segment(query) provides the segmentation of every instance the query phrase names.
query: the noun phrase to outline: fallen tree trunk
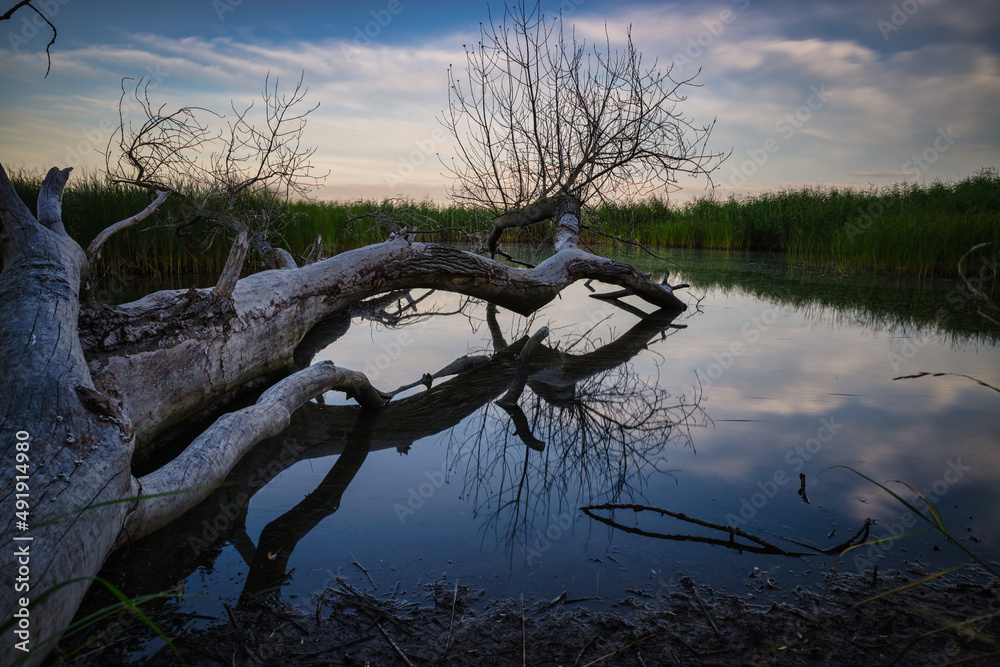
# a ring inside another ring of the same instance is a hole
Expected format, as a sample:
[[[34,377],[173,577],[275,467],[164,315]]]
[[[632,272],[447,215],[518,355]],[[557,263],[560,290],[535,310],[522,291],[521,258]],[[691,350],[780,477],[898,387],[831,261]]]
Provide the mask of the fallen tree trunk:
[[[315,323],[354,302],[389,290],[423,288],[442,289],[474,296],[526,315],[553,300],[561,290],[579,279],[594,279],[628,288],[639,297],[659,307],[679,311],[686,308],[670,288],[651,280],[632,266],[568,246],[531,270],[515,269],[453,247],[398,239],[361,248],[294,270],[266,271],[239,280],[230,301],[216,297],[208,290],[158,292],[136,302],[116,307],[99,306],[84,311],[81,323],[83,342],[98,389],[120,401],[123,411],[135,421],[138,446],[143,448],[155,434],[179,423],[207,405],[217,404],[251,382],[288,366],[297,343]],[[155,386],[149,386],[148,377],[161,378]]]
[[[0,557],[0,576],[6,583],[0,596],[0,617],[4,622],[0,652],[0,664],[40,664],[71,620],[85,592],[127,525],[138,534],[178,516],[191,502],[182,491],[191,480],[220,479],[253,444],[287,426],[288,414],[315,393],[334,386],[348,388],[369,405],[384,402],[363,376],[321,365],[303,371],[265,394],[249,415],[232,417],[207,432],[200,445],[149,478],[146,486],[172,495],[137,501],[141,485],[130,472],[134,443],[133,417],[95,388],[79,335],[80,282],[87,265],[83,250],[66,234],[59,213],[61,196],[69,170],[50,170],[38,198],[45,224],[37,222],[17,196],[0,165],[0,246],[4,265],[0,278],[0,375],[7,381],[0,398],[0,461],[0,510],[4,511],[3,534],[10,546]]]
[[[375,412],[352,406],[327,406],[309,403],[296,412],[289,428],[257,447],[235,466],[225,485],[216,488],[207,500],[170,526],[129,547],[141,554],[155,554],[171,563],[165,570],[150,573],[145,565],[121,562],[117,565],[133,575],[124,580],[136,580],[139,593],[156,593],[187,577],[198,567],[213,568],[214,555],[228,543],[237,547],[250,569],[244,591],[248,592],[277,587],[286,577],[288,560],[302,536],[339,507],[339,499],[370,452],[388,449],[406,452],[417,442],[444,432],[481,410],[510,387],[525,356],[526,336],[509,344],[499,335],[487,363],[468,363],[465,357],[433,374],[436,378],[459,366],[460,371],[429,389],[391,402]],[[648,315],[612,342],[586,354],[575,355],[540,345],[531,357],[531,377],[557,377],[567,383],[585,383],[595,375],[629,362],[670,326],[676,315],[659,311]],[[290,466],[303,461],[316,461],[335,456],[338,460],[322,483],[289,512],[271,521],[255,543],[245,532],[245,515],[256,493]],[[494,307],[487,307],[487,323],[499,327]],[[541,441],[525,440],[527,446],[540,451]],[[530,428],[517,436],[530,435]]]
[[[0,446],[3,529],[6,544],[0,562],[0,578],[5,582],[0,598],[0,619],[19,617],[14,628],[3,633],[0,662],[7,664],[27,655],[31,664],[39,663],[47,651],[37,646],[67,626],[90,582],[114,544],[128,506],[108,503],[127,496],[131,487],[129,471],[133,443],[127,425],[101,419],[83,397],[94,389],[77,333],[80,275],[86,264],[83,250],[66,235],[61,223],[39,224],[17,196],[0,166],[0,238],[4,266],[0,278],[0,376],[6,381],[0,401]],[[56,212],[68,171],[51,170],[39,195],[39,211]],[[65,521],[50,522],[74,509],[91,505],[93,510]]]
[[[285,252],[284,269],[262,272],[234,282],[245,249],[238,242],[230,267],[217,289],[159,292],[120,307],[80,304],[81,278],[89,269],[85,252],[64,232],[59,203],[69,170],[51,170],[39,196],[40,224],[23,205],[0,166],[0,374],[8,382],[0,399],[2,454],[0,510],[5,513],[4,535],[23,550],[6,549],[0,557],[0,575],[25,587],[5,589],[0,598],[0,618],[7,620],[0,655],[0,664],[26,657],[27,664],[39,664],[67,625],[104,560],[116,545],[163,525],[192,507],[258,441],[285,428],[290,412],[317,393],[335,387],[353,392],[364,405],[375,405],[384,399],[360,376],[335,368],[308,369],[266,392],[257,405],[221,418],[172,463],[138,480],[131,471],[134,450],[151,447],[157,436],[250,386],[292,369],[294,348],[314,324],[364,298],[395,289],[437,288],[475,296],[526,314],[551,301],[564,288],[579,279],[596,279],[622,287],[655,305],[679,312],[685,307],[669,287],[655,283],[633,267],[579,250],[575,242],[579,222],[565,215],[558,221],[556,253],[537,267],[523,271],[443,245],[414,243],[402,238],[352,251],[298,269]]]

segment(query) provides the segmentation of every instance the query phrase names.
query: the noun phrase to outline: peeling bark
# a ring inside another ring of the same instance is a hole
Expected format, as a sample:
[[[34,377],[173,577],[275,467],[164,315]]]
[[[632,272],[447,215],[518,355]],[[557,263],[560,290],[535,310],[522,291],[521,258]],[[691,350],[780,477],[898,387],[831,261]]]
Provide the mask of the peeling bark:
[[[90,582],[78,578],[94,576],[112,547],[128,507],[122,504],[104,504],[126,496],[130,488],[129,469],[133,443],[115,423],[107,420],[80,396],[94,389],[77,333],[80,275],[85,263],[84,251],[65,234],[60,220],[55,220],[67,171],[50,171],[39,198],[46,225],[39,224],[18,198],[0,166],[0,243],[3,255],[3,270],[0,274],[0,377],[5,378],[0,400],[0,495],[0,508],[7,545],[0,556],[0,578],[7,583],[0,599],[0,619],[8,619],[19,609],[21,596],[31,599],[29,664],[38,664],[52,647],[41,643],[57,635],[69,623]],[[21,565],[10,544],[26,545],[30,552],[28,589],[15,592],[12,587]],[[29,511],[26,530],[17,522],[16,480],[27,484]],[[0,663],[8,664],[25,655],[13,647],[18,638],[7,630],[0,644]],[[15,469],[17,432],[30,433],[26,475]],[[75,580],[42,601],[41,594],[59,584]],[[32,537],[31,541],[11,543],[13,536]]]
[[[118,541],[118,546],[152,533],[197,505],[221,483],[240,459],[257,444],[280,433],[288,426],[292,413],[313,397],[330,390],[340,390],[357,399],[363,407],[381,407],[388,397],[374,389],[362,373],[336,368],[332,362],[323,362],[296,373],[267,390],[254,405],[221,417],[170,463],[137,480],[138,496],[143,496],[130,513]]]
[[[452,247],[399,239],[354,250],[295,270],[265,271],[240,279],[230,300],[216,300],[209,290],[158,292],[136,302],[113,308],[100,306],[84,311],[81,321],[83,341],[98,388],[119,400],[136,425],[138,447],[143,447],[159,432],[224,399],[248,383],[290,366],[294,348],[315,323],[361,299],[396,289],[434,288],[467,294],[527,315],[549,302],[564,288],[580,279],[593,278],[630,289],[634,294],[657,306],[681,312],[685,306],[668,287],[654,282],[630,265],[594,255],[573,247],[563,249],[535,268],[521,271]],[[162,378],[155,387],[149,386],[148,377]]]
[[[153,447],[156,437],[257,383],[295,369],[294,349],[314,325],[366,298],[394,290],[429,288],[464,293],[527,315],[549,302],[565,287],[582,278],[613,283],[674,314],[686,308],[669,286],[657,284],[633,267],[579,250],[579,212],[562,208],[556,227],[556,253],[536,267],[522,271],[452,247],[397,238],[298,268],[287,251],[276,251],[271,259],[281,268],[237,279],[246,253],[244,237],[238,237],[225,272],[214,289],[163,291],[117,307],[80,303],[81,279],[89,269],[86,253],[66,234],[61,219],[61,197],[70,169],[49,171],[39,197],[40,223],[23,205],[0,166],[0,376],[8,382],[0,398],[0,446],[5,464],[0,470],[0,510],[5,516],[4,535],[31,536],[31,648],[27,664],[39,664],[69,623],[92,579],[114,547],[160,528],[201,501],[255,444],[287,427],[289,415],[318,393],[334,388],[345,390],[364,406],[377,407],[387,399],[360,374],[325,363],[304,369],[265,391],[255,405],[221,417],[172,462],[137,480],[131,469],[134,450]],[[25,481],[31,491],[28,530],[17,524],[15,481]],[[15,480],[18,433],[30,433],[28,480]],[[462,413],[471,399],[464,395],[453,405],[437,405],[439,393],[432,390],[415,402],[431,401],[438,417]],[[0,577],[13,581],[20,565],[11,549],[0,555]],[[0,597],[0,616],[9,620],[20,605],[8,592]],[[9,630],[0,649],[0,663],[6,664],[18,657]],[[495,373],[495,361],[469,373]]]

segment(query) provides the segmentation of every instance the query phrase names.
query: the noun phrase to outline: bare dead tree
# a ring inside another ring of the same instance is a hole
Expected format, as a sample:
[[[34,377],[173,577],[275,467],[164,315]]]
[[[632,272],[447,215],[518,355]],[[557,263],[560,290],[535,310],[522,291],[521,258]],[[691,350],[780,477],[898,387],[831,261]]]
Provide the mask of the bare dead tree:
[[[291,268],[296,264],[286,251],[272,247],[291,214],[286,204],[291,197],[306,197],[327,174],[315,172],[311,159],[317,148],[303,145],[303,135],[309,115],[319,106],[304,102],[308,91],[301,76],[290,93],[279,92],[279,79],[268,75],[262,94],[261,123],[252,122],[253,103],[241,108],[232,103],[231,119],[207,109],[189,106],[167,111],[166,104],[156,105],[149,98],[149,82],[123,80],[119,108],[119,125],[108,146],[105,157],[106,169],[110,181],[167,193],[187,204],[187,217],[170,225],[179,232],[202,220],[235,235],[246,233],[252,248],[272,267]],[[140,118],[134,122],[130,117],[136,107]],[[225,121],[223,127],[214,127],[220,121]]]
[[[122,85],[120,127],[108,147],[106,166],[112,182],[147,188],[155,195],[149,208],[102,231],[87,253],[68,233],[62,219],[62,197],[71,169],[51,168],[39,192],[36,218],[19,197],[0,166],[0,373],[10,389],[0,392],[0,459],[13,462],[30,450],[31,522],[17,517],[16,466],[0,466],[0,533],[10,536],[30,532],[32,543],[31,615],[35,647],[26,664],[39,664],[69,622],[102,562],[114,549],[162,527],[194,506],[260,441],[285,429],[293,412],[327,390],[340,389],[368,407],[379,408],[389,399],[358,372],[324,363],[297,370],[294,350],[315,324],[366,299],[397,290],[442,289],[475,297],[526,315],[555,299],[562,290],[579,279],[607,282],[675,315],[687,308],[669,285],[656,282],[635,267],[579,250],[579,197],[613,183],[585,164],[551,196],[531,202],[523,212],[555,210],[554,256],[524,271],[454,247],[422,242],[406,234],[299,267],[288,252],[272,245],[277,224],[269,204],[304,193],[319,179],[310,163],[314,150],[301,144],[306,119],[316,106],[307,106],[301,78],[290,94],[279,94],[277,79],[265,81],[261,123],[250,122],[252,106],[234,109],[229,118],[192,106],[171,110],[150,101],[146,84]],[[236,238],[223,274],[214,288],[158,291],[132,302],[110,307],[87,298],[87,279],[101,240],[149,216],[164,199],[180,200],[187,213],[172,223],[181,231],[200,219]],[[255,405],[223,414],[172,460],[142,475],[133,469],[133,456],[149,455],[166,436],[249,389],[268,386]],[[251,248],[277,269],[242,276],[241,268]],[[0,626],[16,618],[21,601],[0,595]],[[0,554],[0,576],[12,578],[20,566],[13,550]],[[16,656],[12,641],[0,644],[0,662],[12,662]],[[436,413],[447,414],[472,399],[463,395],[458,406],[434,405]],[[126,98],[134,98],[140,114],[125,114]],[[573,131],[553,138],[581,140]]]
[[[498,254],[498,239],[505,228],[525,226],[569,212],[578,214],[587,202],[635,197],[670,188],[681,174],[707,177],[723,157],[705,148],[713,125],[697,127],[677,110],[692,79],[673,80],[670,67],[661,68],[656,61],[646,64],[627,33],[624,48],[613,48],[607,32],[603,45],[588,45],[561,16],[545,17],[538,6],[522,2],[505,6],[504,18],[481,24],[480,42],[467,48],[464,74],[449,68],[449,104],[441,121],[454,137],[457,156],[444,167],[453,180],[451,195],[458,202],[487,210],[495,216],[495,227],[488,246],[492,255]]]

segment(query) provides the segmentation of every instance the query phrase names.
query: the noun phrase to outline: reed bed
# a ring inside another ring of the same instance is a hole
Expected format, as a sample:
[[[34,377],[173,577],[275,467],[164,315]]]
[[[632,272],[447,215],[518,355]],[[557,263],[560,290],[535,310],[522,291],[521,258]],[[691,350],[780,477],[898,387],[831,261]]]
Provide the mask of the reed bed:
[[[995,260],[1000,243],[1000,174],[994,169],[986,169],[957,183],[903,184],[880,188],[809,188],[769,192],[745,198],[702,198],[679,206],[654,198],[625,204],[605,205],[587,215],[584,241],[601,242],[607,233],[651,245],[785,253],[790,264],[878,273],[955,276],[960,257],[976,244],[993,243],[984,253]],[[271,241],[300,256],[320,234],[327,254],[385,239],[389,231],[388,215],[409,228],[436,232],[427,238],[482,247],[491,225],[489,217],[472,209],[413,200],[360,200],[352,202],[302,201],[281,204],[277,222],[271,225]],[[225,263],[230,240],[225,234],[208,234],[204,225],[189,227],[182,236],[166,226],[185,215],[176,202],[169,202],[144,224],[113,236],[104,247],[95,270],[101,273],[172,275],[217,274]],[[72,179],[64,196],[64,219],[71,235],[84,246],[106,226],[142,210],[149,202],[149,194],[141,189],[110,184],[91,174]],[[10,177],[22,199],[34,206],[42,175],[16,170]],[[505,233],[510,241],[539,242],[551,229],[544,225]],[[273,201],[247,203],[246,211],[265,205],[275,208]]]
[[[769,192],[751,197],[723,199],[702,198],[676,208],[657,198],[623,206],[605,207],[597,212],[609,229],[623,235],[632,232],[640,242],[676,247],[785,252],[790,263],[837,268],[842,271],[931,275],[955,275],[959,259],[974,245],[991,242],[994,258],[1000,245],[1000,174],[994,169],[986,169],[957,183],[902,184],[881,188],[810,188]]]

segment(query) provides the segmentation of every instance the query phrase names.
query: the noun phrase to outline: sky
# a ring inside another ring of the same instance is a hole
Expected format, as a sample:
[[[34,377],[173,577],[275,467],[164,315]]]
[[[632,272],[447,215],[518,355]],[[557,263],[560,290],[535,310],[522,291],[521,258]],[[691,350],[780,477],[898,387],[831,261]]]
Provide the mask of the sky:
[[[258,100],[268,73],[287,91],[303,75],[309,102],[320,105],[310,116],[303,141],[317,148],[313,161],[325,184],[314,196],[334,200],[401,196],[447,202],[447,183],[438,155],[448,157],[453,145],[438,121],[447,102],[447,68],[464,64],[463,45],[477,38],[480,21],[490,20],[486,1],[394,0],[266,3],[259,0],[174,0],[170,2],[34,0],[59,31],[47,79],[45,49],[52,32],[25,7],[0,24],[3,66],[0,70],[0,164],[43,171],[56,164],[99,174],[124,78],[148,80],[151,101],[173,107],[196,105],[224,113]],[[800,1],[736,0],[673,2],[541,0],[543,12],[561,12],[583,37],[622,43],[629,29],[646,62],[673,63],[674,78],[698,76],[678,110],[699,125],[716,122],[707,148],[730,155],[708,181],[681,180],[673,201],[809,186],[864,187],[961,179],[985,167],[1000,167],[1000,7],[995,0]]]

